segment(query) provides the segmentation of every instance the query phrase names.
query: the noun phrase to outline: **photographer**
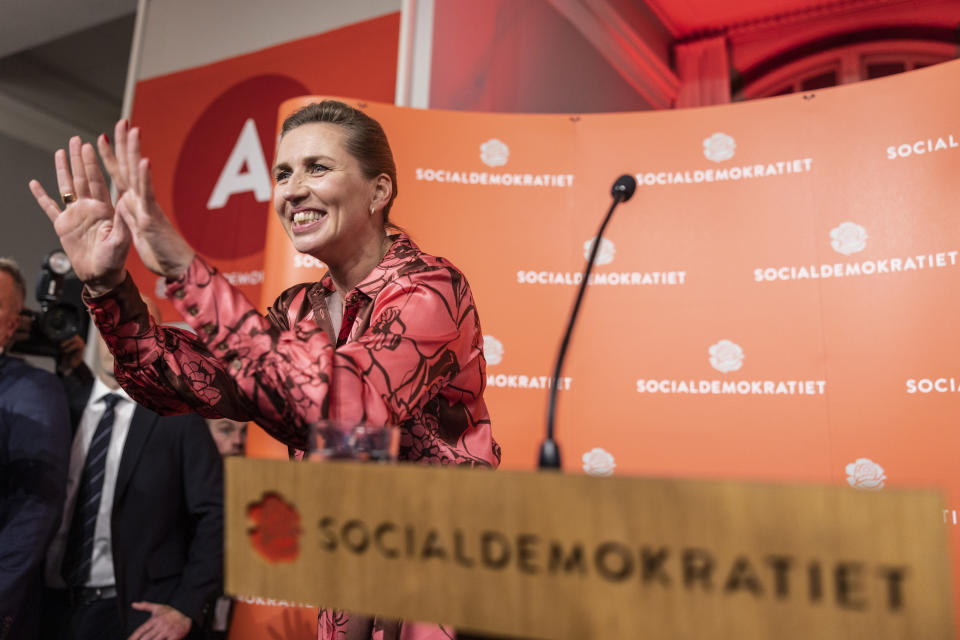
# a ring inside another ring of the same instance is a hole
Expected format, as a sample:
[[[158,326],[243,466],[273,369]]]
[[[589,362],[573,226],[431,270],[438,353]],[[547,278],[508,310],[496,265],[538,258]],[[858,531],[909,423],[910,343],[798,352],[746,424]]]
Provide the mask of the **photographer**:
[[[23,278],[16,264],[8,259],[0,257],[0,640],[36,637],[46,547],[59,523],[64,498],[70,442],[71,438],[66,398],[56,377],[7,354],[7,349],[20,325],[20,315],[24,302],[26,290]]]
[[[20,327],[11,350],[19,354],[54,358],[57,363],[57,374],[63,376],[78,368],[84,357],[84,338],[88,333],[90,320],[81,297],[82,283],[78,280],[66,255],[60,250],[56,250],[44,257],[36,289],[36,298],[40,305],[40,311],[21,309]]]

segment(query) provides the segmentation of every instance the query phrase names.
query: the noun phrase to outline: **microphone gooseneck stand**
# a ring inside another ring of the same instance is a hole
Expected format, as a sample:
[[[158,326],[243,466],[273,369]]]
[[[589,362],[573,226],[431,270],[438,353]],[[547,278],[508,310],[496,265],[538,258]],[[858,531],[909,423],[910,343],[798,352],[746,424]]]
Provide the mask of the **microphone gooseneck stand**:
[[[559,470],[561,466],[561,459],[558,445],[554,439],[554,428],[557,393],[564,360],[575,323],[586,289],[589,277],[602,241],[602,235],[617,205],[630,199],[636,188],[636,181],[631,175],[622,175],[616,180],[611,190],[613,201],[595,237],[565,333],[561,343],[549,392],[546,437],[540,447],[538,468],[542,470]]]

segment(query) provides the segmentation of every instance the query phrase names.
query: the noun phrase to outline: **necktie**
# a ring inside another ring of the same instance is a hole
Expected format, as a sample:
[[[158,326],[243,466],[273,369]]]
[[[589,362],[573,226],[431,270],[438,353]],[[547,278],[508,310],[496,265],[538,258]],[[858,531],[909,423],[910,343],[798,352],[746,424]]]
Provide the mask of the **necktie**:
[[[115,417],[115,405],[122,398],[115,394],[105,394],[98,402],[104,402],[106,407],[93,436],[84,464],[77,492],[74,511],[68,536],[62,568],[63,576],[68,586],[75,588],[83,587],[90,577],[95,526],[99,510],[105,472],[105,464]]]

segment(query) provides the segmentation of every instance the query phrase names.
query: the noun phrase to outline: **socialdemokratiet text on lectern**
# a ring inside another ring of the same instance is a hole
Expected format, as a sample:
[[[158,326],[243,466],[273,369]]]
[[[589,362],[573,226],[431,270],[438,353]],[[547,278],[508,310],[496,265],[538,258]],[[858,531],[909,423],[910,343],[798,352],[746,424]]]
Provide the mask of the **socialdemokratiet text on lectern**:
[[[920,491],[861,492],[846,488],[588,476],[337,462],[307,463],[229,458],[227,464],[226,588],[231,594],[269,598],[402,619],[439,622],[463,630],[528,638],[817,639],[954,638],[950,576],[938,494]]]

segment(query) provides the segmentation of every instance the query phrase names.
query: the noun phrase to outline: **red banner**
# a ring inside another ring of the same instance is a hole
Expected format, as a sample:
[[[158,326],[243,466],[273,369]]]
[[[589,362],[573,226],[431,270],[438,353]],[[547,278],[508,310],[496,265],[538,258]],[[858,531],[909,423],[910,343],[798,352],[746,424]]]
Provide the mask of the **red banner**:
[[[272,186],[271,167],[275,148],[274,130],[278,106],[285,100],[306,93],[329,91],[381,100],[392,100],[395,87],[399,24],[399,12],[212,64],[138,82],[131,121],[143,128],[143,153],[151,159],[158,200],[193,247],[217,266],[254,301],[259,300],[263,276],[263,245]],[[162,289],[156,276],[147,271],[136,257],[131,258],[130,269],[141,288],[162,299]],[[164,317],[176,313],[161,299],[160,304]]]

